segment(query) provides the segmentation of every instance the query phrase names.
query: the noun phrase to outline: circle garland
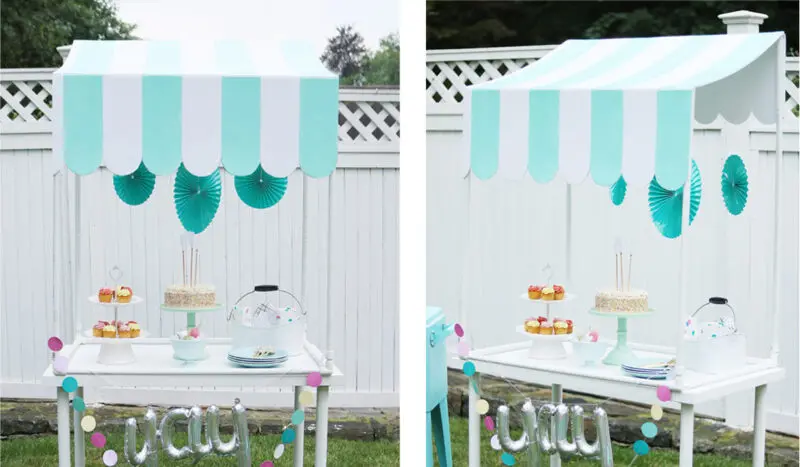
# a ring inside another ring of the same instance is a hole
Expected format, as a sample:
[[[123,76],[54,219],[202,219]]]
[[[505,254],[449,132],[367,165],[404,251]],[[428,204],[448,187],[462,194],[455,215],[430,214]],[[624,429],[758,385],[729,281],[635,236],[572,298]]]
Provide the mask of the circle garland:
[[[623,202],[625,198],[627,190],[627,183],[624,178],[621,176],[609,189],[609,193],[612,203],[616,206],[620,206]]]
[[[721,189],[725,206],[729,213],[733,215],[740,215],[746,206],[748,195],[748,176],[746,167],[741,157],[735,154],[728,156],[724,164],[721,177]]]
[[[469,380],[469,384],[480,398],[475,405],[475,409],[483,418],[483,423],[486,430],[493,434],[489,443],[494,451],[503,451],[498,436],[495,432],[496,426],[494,420],[488,413],[488,401],[482,398],[477,381],[481,375],[476,371],[475,364],[467,359],[462,366],[462,370]],[[634,452],[635,456],[630,465],[639,457],[647,455],[650,451],[650,446],[646,440],[653,440],[659,431],[656,424],[650,421],[646,421],[641,425],[640,430],[645,439],[636,440],[631,446]],[[457,322],[454,326],[455,333],[458,338],[459,355],[464,359],[468,358],[470,349],[464,337],[463,327]],[[668,386],[660,385],[656,389],[656,397],[659,401],[666,402],[671,401],[671,391]],[[650,409],[649,415],[655,421],[659,421],[663,416],[663,407],[655,402]],[[503,452],[500,459],[501,465],[512,466],[516,464],[516,458],[510,452]],[[575,404],[595,406],[600,404]]]
[[[302,390],[298,397],[301,407],[292,413],[289,423],[282,428],[281,441],[273,452],[273,457],[276,461],[284,454],[287,444],[293,443],[297,435],[296,430],[305,420],[305,407],[312,405],[314,397],[310,391]],[[102,432],[94,432],[97,427],[97,419],[91,415],[85,415],[81,418],[80,425],[83,431],[87,433],[93,432],[89,439],[93,447],[100,449],[106,447],[107,439]],[[66,376],[69,358],[61,355],[56,355],[53,350],[53,362],[59,359],[64,363],[62,372],[54,367],[54,374],[65,374],[61,386],[67,393],[75,393],[79,387],[78,380],[72,376]],[[118,461],[118,453],[112,449],[106,449],[101,456],[105,466],[115,466]],[[307,386],[315,388],[321,385],[322,381],[321,372],[311,372],[306,379]],[[81,412],[85,411],[86,407],[84,399],[76,394],[72,398],[73,411]],[[63,347],[62,341],[56,336],[48,338],[48,348],[52,351],[56,346],[60,351]],[[271,460],[266,460],[261,463],[261,467],[274,467],[275,463]]]

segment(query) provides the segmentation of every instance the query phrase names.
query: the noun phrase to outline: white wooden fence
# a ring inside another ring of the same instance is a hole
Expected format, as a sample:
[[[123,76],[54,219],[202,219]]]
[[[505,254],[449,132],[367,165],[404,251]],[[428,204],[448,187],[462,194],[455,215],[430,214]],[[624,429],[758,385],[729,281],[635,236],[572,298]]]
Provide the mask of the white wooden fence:
[[[217,286],[219,301],[229,304],[256,283],[276,283],[299,294],[305,281],[306,305],[309,312],[309,340],[325,350],[325,307],[332,307],[334,359],[345,375],[345,383],[332,391],[332,403],[341,406],[398,406],[398,195],[399,95],[396,89],[343,89],[340,94],[340,153],[337,171],[329,178],[311,179],[296,171],[290,176],[288,191],[276,207],[261,211],[246,207],[236,196],[230,174],[223,175],[223,202],[210,228],[198,236],[201,252],[201,277]],[[61,222],[54,209],[49,108],[52,70],[3,70],[0,85],[0,126],[0,316],[2,397],[53,397],[53,391],[36,384],[49,360],[45,342],[50,335],[72,336],[73,323],[68,313],[59,313],[64,299],[54,285],[54,225]],[[83,246],[81,296],[89,294],[106,283],[107,271],[116,264],[126,272],[128,281],[145,299],[145,305],[134,307],[132,317],[154,336],[169,336],[180,318],[159,312],[164,287],[180,279],[178,240],[181,229],[173,208],[172,189],[173,177],[158,177],[153,197],[141,207],[128,207],[114,195],[111,173],[102,170],[82,179]],[[267,393],[260,388],[165,388],[155,391],[132,388],[100,390],[87,394],[87,400],[126,403],[173,403],[228,404],[236,396],[253,406],[291,405],[290,392]],[[215,336],[227,335],[225,316],[221,312],[201,324]],[[304,228],[308,236],[308,268],[301,278],[301,245]],[[332,228],[332,276],[327,277],[327,231]],[[91,307],[84,307],[81,317],[83,325],[101,319]],[[66,199],[58,192],[55,203],[74,209],[74,198]],[[309,223],[302,224],[304,182]],[[332,303],[326,303],[327,280],[333,287]],[[333,182],[333,198],[328,200],[328,184]],[[67,176],[72,194],[73,176]],[[330,209],[331,225],[326,224]]]
[[[493,180],[484,182],[461,176],[455,169],[462,146],[462,94],[467,85],[488,81],[512,72],[542,57],[556,46],[481,49],[433,50],[427,52],[427,304],[443,307],[451,320],[466,318],[473,347],[507,343],[514,325],[535,312],[516,298],[530,283],[543,280],[539,270],[548,262],[554,266],[555,280],[564,281],[566,187],[560,183],[540,185],[527,178],[523,181]],[[768,356],[772,325],[765,315],[775,280],[781,280],[781,363],[787,370],[787,379],[769,388],[769,429],[798,434],[798,238],[799,179],[798,120],[790,111],[798,105],[798,58],[787,57],[787,67],[782,220],[782,268],[777,279],[770,277],[771,265],[772,189],[775,159],[774,130],[754,122],[735,127],[721,120],[697,128],[695,156],[703,177],[703,194],[700,210],[689,231],[692,236],[689,303],[699,306],[711,295],[728,296],[737,311],[737,324],[747,335],[750,355]],[[679,271],[679,242],[665,239],[658,234],[649,217],[646,189],[630,188],[621,209],[611,204],[608,191],[589,182],[572,188],[572,283],[565,286],[579,296],[570,315],[580,324],[593,326],[608,337],[614,334],[617,323],[580,312],[591,307],[595,289],[613,282],[611,252],[616,235],[622,235],[636,256],[633,275],[634,285],[648,290],[657,313],[649,319],[629,322],[629,338],[635,342],[674,347],[677,343],[677,298],[674,285]],[[729,216],[723,205],[718,181],[725,157],[735,152],[743,156],[751,177],[751,197],[742,216]],[[747,426],[751,421],[752,398],[734,398],[697,408],[701,413],[726,419],[729,424]]]

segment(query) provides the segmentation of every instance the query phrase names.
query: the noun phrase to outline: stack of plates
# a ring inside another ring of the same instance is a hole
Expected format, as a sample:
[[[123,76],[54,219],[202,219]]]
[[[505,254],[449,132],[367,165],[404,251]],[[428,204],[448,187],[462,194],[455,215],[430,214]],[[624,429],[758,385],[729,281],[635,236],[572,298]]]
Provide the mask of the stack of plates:
[[[652,361],[638,362],[635,364],[622,364],[621,367],[624,373],[637,378],[663,380],[669,378],[674,368],[674,363],[660,360],[654,360]]]
[[[235,365],[250,368],[271,368],[278,367],[288,360],[288,353],[283,350],[277,350],[273,355],[258,357],[254,357],[257,347],[242,347],[229,350],[227,357],[229,361]]]

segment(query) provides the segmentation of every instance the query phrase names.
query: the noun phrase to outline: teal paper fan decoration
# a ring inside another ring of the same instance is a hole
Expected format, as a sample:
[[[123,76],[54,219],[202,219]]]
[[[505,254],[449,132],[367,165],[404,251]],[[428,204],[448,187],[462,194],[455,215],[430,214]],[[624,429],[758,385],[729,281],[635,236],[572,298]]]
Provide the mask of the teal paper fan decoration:
[[[286,192],[288,182],[288,178],[282,178],[274,177],[265,172],[260,165],[259,165],[253,173],[247,176],[236,176],[234,180],[235,189],[239,197],[244,203],[253,208],[262,209],[268,208],[274,205],[280,201]]]
[[[725,205],[728,211],[733,215],[739,215],[745,207],[748,195],[748,177],[746,168],[742,159],[737,155],[732,155],[727,158],[722,171],[721,188]]]
[[[193,175],[181,163],[175,180],[174,191],[174,202],[179,219],[184,228],[188,231],[198,234],[205,230],[213,219],[218,209],[221,198],[221,177],[218,169],[208,176],[200,177]]]
[[[681,235],[683,196],[683,187],[676,190],[668,190],[659,185],[654,176],[649,187],[649,206],[653,222],[661,234],[668,238],[676,238]],[[693,222],[700,205],[702,186],[702,181],[696,162],[692,159],[691,182],[691,190],[689,224]]]
[[[142,162],[134,173],[123,176],[119,175],[114,175],[113,180],[114,188],[119,198],[125,203],[132,206],[137,206],[143,204],[151,195],[154,189],[156,176],[149,171]]]
[[[616,206],[618,206],[622,204],[625,198],[627,189],[627,183],[621,175],[620,178],[611,186],[609,190],[612,203]]]

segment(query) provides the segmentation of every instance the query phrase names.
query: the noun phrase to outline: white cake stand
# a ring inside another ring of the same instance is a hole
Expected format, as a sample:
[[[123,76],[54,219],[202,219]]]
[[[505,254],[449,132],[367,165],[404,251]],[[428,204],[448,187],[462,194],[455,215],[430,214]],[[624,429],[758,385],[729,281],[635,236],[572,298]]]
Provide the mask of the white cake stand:
[[[603,361],[604,364],[618,366],[624,363],[631,363],[636,362],[637,357],[627,345],[627,318],[647,317],[652,315],[656,310],[650,309],[646,312],[638,312],[634,313],[626,312],[608,312],[602,311],[592,308],[589,313],[596,316],[611,317],[617,318],[618,325],[616,346],[607,354]]]
[[[114,365],[127,364],[135,362],[135,356],[133,352],[132,345],[138,338],[97,338],[92,335],[92,330],[90,329],[83,334],[88,337],[84,342],[91,343],[100,343],[100,350],[98,356],[98,363],[110,365]],[[109,302],[111,303],[100,302],[98,296],[95,295],[88,297],[88,301],[97,306],[104,308],[114,308],[114,322],[119,321],[118,317],[119,309],[136,305],[144,301],[141,297],[133,295],[129,303]],[[147,334],[141,331],[140,338]]]
[[[516,327],[516,333],[523,335],[527,338],[532,341],[532,345],[529,351],[529,357],[533,359],[547,360],[567,358],[568,354],[563,344],[573,339],[573,334],[558,334],[548,335],[532,334],[525,331],[523,324]]]

